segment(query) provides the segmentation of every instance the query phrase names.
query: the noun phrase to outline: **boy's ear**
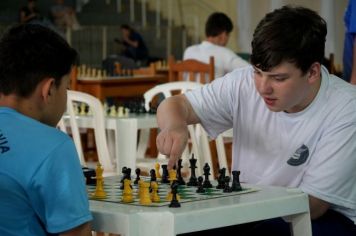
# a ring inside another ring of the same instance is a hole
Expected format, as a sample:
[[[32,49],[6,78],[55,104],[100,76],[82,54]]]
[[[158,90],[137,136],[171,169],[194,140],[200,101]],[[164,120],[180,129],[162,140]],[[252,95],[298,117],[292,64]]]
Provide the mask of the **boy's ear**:
[[[308,72],[307,71],[308,75],[308,79],[310,83],[313,83],[317,81],[321,76],[321,67],[320,63],[316,62],[314,62],[311,66]]]
[[[53,94],[54,90],[55,82],[54,78],[45,78],[47,79],[43,80],[41,88],[41,95],[44,101],[47,102],[51,99],[51,97]]]

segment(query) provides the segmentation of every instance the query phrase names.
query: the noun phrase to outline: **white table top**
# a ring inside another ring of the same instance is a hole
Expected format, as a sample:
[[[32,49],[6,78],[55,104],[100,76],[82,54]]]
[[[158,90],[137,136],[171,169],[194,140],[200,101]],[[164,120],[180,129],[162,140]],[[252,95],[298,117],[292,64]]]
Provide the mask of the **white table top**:
[[[278,187],[264,187],[258,186],[261,190],[256,192],[220,198],[191,202],[182,203],[180,208],[158,207],[145,207],[105,202],[90,200],[90,208],[94,217],[93,226],[95,230],[133,236],[144,235],[148,235],[152,236],[157,235],[168,236],[183,233],[215,228],[266,219],[284,216],[288,216],[292,223],[295,235],[311,236],[308,196],[297,189],[289,189]]]

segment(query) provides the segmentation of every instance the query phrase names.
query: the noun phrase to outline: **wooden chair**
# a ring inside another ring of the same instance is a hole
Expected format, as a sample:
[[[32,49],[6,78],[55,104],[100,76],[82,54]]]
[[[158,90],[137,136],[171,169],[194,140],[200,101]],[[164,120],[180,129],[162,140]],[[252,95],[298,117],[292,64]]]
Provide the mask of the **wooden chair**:
[[[208,83],[214,80],[215,69],[214,66],[214,57],[211,56],[208,64],[202,62],[197,60],[191,59],[184,60],[180,62],[176,62],[172,55],[169,59],[168,65],[169,69],[168,68],[169,80],[170,82],[177,81],[193,81],[203,83]]]
[[[136,69],[133,70],[133,75],[153,75],[157,74],[156,70],[156,66],[155,63],[151,63],[148,67],[143,67]]]

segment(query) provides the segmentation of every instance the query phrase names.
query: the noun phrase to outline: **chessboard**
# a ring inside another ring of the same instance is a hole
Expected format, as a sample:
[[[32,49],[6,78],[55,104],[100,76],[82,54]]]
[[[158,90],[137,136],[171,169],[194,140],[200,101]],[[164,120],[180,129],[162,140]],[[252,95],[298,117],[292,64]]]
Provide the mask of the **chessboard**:
[[[138,194],[138,185],[132,182],[133,202],[127,203],[122,202],[123,193],[121,180],[122,177],[118,176],[112,176],[110,177],[105,177],[103,182],[103,187],[106,194],[106,198],[98,198],[94,197],[95,188],[96,188],[95,184],[91,185],[87,185],[87,189],[89,198],[91,200],[108,202],[120,204],[125,204],[148,207],[160,207],[169,206],[170,202],[167,198],[168,194],[171,190],[170,184],[162,183],[158,180],[158,194],[160,198],[160,202],[153,202],[148,205],[144,205],[140,204]],[[205,189],[205,193],[196,193],[197,187],[184,185],[179,185],[178,190],[178,194],[180,198],[179,202],[183,205],[181,206],[184,207],[184,203],[196,201],[201,201],[216,198],[222,198],[237,195],[250,193],[260,190],[257,188],[247,187],[243,185],[241,191],[225,193],[222,189],[216,189],[216,187],[208,188]],[[142,176],[141,178],[146,182],[150,183],[150,178]]]

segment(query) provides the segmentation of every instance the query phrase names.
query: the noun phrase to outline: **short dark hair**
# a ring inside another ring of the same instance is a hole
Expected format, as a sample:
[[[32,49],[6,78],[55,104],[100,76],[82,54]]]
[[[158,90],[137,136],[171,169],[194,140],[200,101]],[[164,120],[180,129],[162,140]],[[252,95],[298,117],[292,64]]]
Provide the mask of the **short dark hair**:
[[[224,32],[230,33],[232,31],[233,27],[233,26],[232,22],[228,16],[223,13],[219,12],[215,12],[209,16],[205,26],[205,33],[207,37],[212,36],[216,36]]]
[[[27,97],[31,95],[39,83],[45,78],[52,77],[55,79],[55,85],[58,87],[61,83],[62,77],[70,72],[72,66],[77,62],[78,56],[77,52],[72,48],[69,45],[60,35],[46,27],[38,24],[21,24],[10,28],[4,35],[0,41],[0,92],[6,95],[13,94],[23,97]]]
[[[252,48],[251,63],[263,71],[268,71],[274,67],[285,61],[295,64],[305,74],[312,64],[315,62],[321,63],[324,57],[325,44],[327,31],[326,22],[314,11],[303,7],[291,6],[285,6],[266,15],[257,26],[253,35]]]

